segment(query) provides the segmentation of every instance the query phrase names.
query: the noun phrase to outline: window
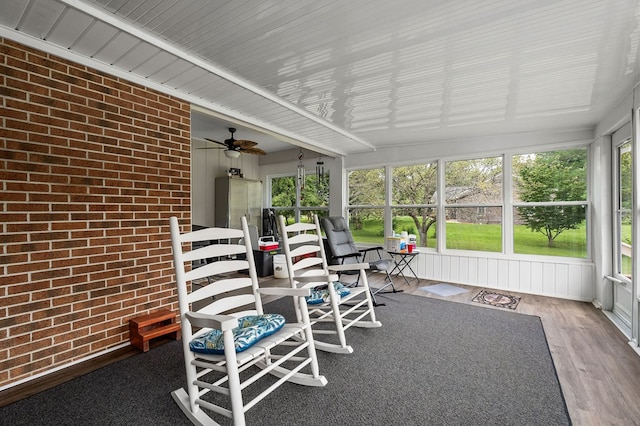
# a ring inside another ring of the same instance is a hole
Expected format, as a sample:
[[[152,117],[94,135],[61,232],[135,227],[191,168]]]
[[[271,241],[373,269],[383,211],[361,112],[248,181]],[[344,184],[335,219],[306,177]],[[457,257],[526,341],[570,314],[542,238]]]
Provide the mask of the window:
[[[385,187],[386,183],[384,167],[376,169],[354,170],[348,173],[348,222],[355,242],[384,244],[384,226]]]
[[[446,162],[445,167],[445,184],[444,195],[446,224],[445,228],[446,248],[451,249],[502,252],[502,211],[503,207],[502,182],[502,157],[487,158]]]
[[[271,185],[271,206],[275,211],[277,215],[282,215],[286,218],[293,218],[295,221],[296,201],[296,180],[294,176],[286,176],[282,177],[275,177],[270,179]]]
[[[632,265],[631,261],[632,243],[632,198],[633,190],[632,167],[632,145],[629,139],[617,147],[616,170],[617,168],[616,208],[616,225],[617,229],[616,236],[618,247],[616,261],[616,273],[630,279],[632,276]]]
[[[631,337],[631,330],[633,322],[633,309],[636,298],[634,294],[633,271],[633,208],[633,148],[631,123],[627,123],[611,135],[613,164],[612,171],[613,190],[612,195],[612,217],[614,218],[612,226],[613,246],[613,274],[614,278],[612,286],[612,311],[614,320],[627,335]]]
[[[315,175],[305,175],[305,184],[301,191],[301,195],[299,204],[300,210],[299,216],[301,221],[311,222],[315,213],[320,218],[328,215],[329,185],[329,174],[325,172],[321,179]]]
[[[512,160],[513,170],[513,239],[514,253],[586,258],[587,228],[586,224],[587,214],[587,153],[585,148],[553,151],[514,156]]]
[[[418,245],[428,248],[485,252],[587,258],[588,205],[587,190],[587,147],[554,151],[437,162],[423,164],[348,171],[349,222],[356,242],[385,244],[385,232],[416,234]],[[630,226],[628,222],[629,182],[621,181],[620,232],[630,241]],[[622,270],[629,263],[623,252],[620,262]],[[620,179],[629,179],[630,173],[626,166]],[[623,149],[621,156],[623,161],[630,154]],[[436,230],[442,233],[436,241]]]
[[[322,179],[318,179],[315,174],[306,175],[303,187],[297,188],[295,176],[272,177],[270,180],[271,184],[271,207],[276,211],[276,215],[284,215],[288,222],[299,221],[311,221],[314,213],[321,217],[328,215],[329,183],[329,174],[325,173]]]
[[[410,166],[395,167],[392,171],[392,202],[393,232],[400,233],[405,231],[409,234],[415,235],[418,246],[436,248],[435,234],[437,217],[437,163],[430,163]]]

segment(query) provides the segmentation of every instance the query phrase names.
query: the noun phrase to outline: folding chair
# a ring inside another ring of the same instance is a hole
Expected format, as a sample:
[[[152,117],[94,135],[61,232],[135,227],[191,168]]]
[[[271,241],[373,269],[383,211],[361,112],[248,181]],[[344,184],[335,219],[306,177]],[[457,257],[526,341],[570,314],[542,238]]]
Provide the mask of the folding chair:
[[[233,419],[234,425],[245,425],[245,412],[286,381],[307,386],[324,386],[328,381],[320,374],[305,296],[310,294],[309,289],[275,288],[259,288],[246,218],[242,217],[242,230],[219,228],[208,228],[181,234],[177,217],[171,217],[170,222],[173,255],[177,285],[187,386],[172,392],[172,396],[189,419],[195,424],[217,424],[211,416],[216,414]],[[291,296],[298,315],[297,322],[288,322],[279,314],[264,313],[261,295]],[[250,386],[259,386],[259,393],[249,401],[244,401],[244,392]],[[210,277],[210,283],[200,288],[189,284]],[[260,381],[267,373],[279,378],[275,383]],[[196,269],[191,269],[192,261],[210,259],[206,263]],[[189,246],[203,241],[211,242],[189,251]]]
[[[382,293],[392,293],[401,292],[404,290],[397,290],[390,275],[389,270],[393,268],[394,262],[392,258],[383,257],[381,252],[383,251],[383,247],[371,247],[363,249],[359,249],[354,240],[346,220],[340,216],[322,218],[322,229],[324,230],[331,260],[342,265],[347,265],[354,262],[360,263],[365,261],[367,254],[375,251],[379,259],[368,260],[370,271],[377,271],[384,272],[386,276],[384,284],[379,288],[372,291],[376,305],[384,305],[375,301],[375,295]],[[392,290],[383,290],[391,285]],[[362,274],[358,273],[358,281]]]

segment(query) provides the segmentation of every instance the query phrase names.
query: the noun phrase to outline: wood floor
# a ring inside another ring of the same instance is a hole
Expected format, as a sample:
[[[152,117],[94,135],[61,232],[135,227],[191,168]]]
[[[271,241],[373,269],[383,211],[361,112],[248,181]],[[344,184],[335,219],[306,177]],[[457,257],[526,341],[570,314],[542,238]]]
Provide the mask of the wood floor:
[[[630,347],[622,334],[605,316],[590,303],[579,302],[510,292],[506,293],[522,297],[515,312],[539,316],[543,324],[551,352],[573,424],[578,425],[640,425],[640,356]],[[28,396],[87,372],[138,352],[130,347],[101,357],[4,391],[0,393],[0,406]],[[471,303],[482,307],[470,300],[482,289],[454,284],[469,289],[466,293],[448,297],[439,297],[419,289],[435,283],[424,280],[411,280],[407,286],[401,279],[396,279],[397,287],[405,292],[423,297],[433,297],[461,303]],[[287,285],[287,279],[261,279],[261,285]],[[374,288],[377,281],[382,281],[383,275],[370,277],[370,282]],[[383,303],[384,294],[377,297]],[[505,309],[487,306],[486,309]],[[376,309],[385,309],[382,305]]]
[[[501,292],[522,297],[515,311],[524,314],[535,315],[541,318],[573,425],[640,425],[640,356],[629,345],[625,337],[606,317],[602,312],[589,303],[502,291]],[[412,279],[408,285],[401,279],[396,279],[397,287],[405,292],[423,297],[431,297],[457,302],[485,306],[471,301],[481,288],[454,284],[470,291],[455,296],[439,297],[419,289],[436,282]],[[369,280],[375,288],[375,277]],[[506,309],[487,306],[486,309]]]

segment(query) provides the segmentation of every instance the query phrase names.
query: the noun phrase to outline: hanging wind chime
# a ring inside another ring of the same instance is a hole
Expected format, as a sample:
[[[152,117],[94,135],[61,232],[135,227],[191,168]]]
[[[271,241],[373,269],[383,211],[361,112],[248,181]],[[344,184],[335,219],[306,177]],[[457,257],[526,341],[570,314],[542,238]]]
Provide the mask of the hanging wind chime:
[[[300,191],[300,200],[304,199],[303,198],[303,192],[305,184],[305,167],[303,163],[302,162],[303,157],[303,153],[301,149],[298,156],[299,162],[299,163],[297,167],[297,181],[298,185],[297,185]]]
[[[324,187],[325,181],[324,166],[324,162],[322,161],[322,157],[320,157],[316,163],[316,184],[317,192],[319,196],[323,196],[325,188]]]

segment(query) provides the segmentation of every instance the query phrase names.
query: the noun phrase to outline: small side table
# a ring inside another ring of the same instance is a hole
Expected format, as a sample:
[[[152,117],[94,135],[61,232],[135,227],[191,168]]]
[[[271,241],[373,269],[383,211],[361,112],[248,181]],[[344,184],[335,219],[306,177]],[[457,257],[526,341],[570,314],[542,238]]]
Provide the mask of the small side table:
[[[409,282],[404,272],[404,270],[408,268],[417,281],[419,279],[416,273],[412,268],[410,264],[414,257],[420,253],[419,251],[414,249],[412,252],[388,252],[393,258],[395,264],[391,271],[390,270],[390,275],[394,275],[397,277],[398,275],[402,276],[408,286]]]

